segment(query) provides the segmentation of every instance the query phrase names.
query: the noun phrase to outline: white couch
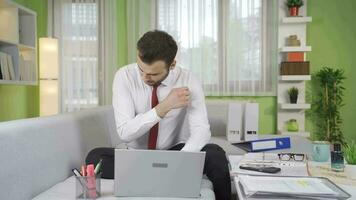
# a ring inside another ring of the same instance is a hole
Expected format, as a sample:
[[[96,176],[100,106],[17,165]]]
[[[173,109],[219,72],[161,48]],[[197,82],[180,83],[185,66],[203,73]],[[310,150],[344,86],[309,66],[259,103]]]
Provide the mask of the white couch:
[[[116,133],[112,106],[104,106],[93,109],[73,113],[63,114],[47,117],[34,118],[4,122],[0,123],[0,158],[1,162],[0,181],[0,199],[18,200],[35,198],[38,199],[74,199],[74,184],[71,172],[72,168],[80,166],[84,161],[85,157],[90,150],[96,147],[114,147],[121,143]],[[218,144],[223,147],[228,154],[241,154],[245,152],[231,145],[224,139],[225,135],[227,102],[213,102],[207,104],[209,119],[213,136],[211,141]],[[204,180],[202,184],[202,199],[214,199],[214,195],[210,181]],[[109,181],[102,184],[111,187],[112,182]]]

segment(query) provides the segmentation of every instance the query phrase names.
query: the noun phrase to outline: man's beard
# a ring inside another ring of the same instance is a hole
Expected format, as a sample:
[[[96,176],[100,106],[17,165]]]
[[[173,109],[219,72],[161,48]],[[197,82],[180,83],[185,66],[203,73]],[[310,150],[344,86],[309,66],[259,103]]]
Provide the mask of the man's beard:
[[[158,81],[146,82],[145,83],[150,86],[160,85],[162,81],[163,81],[168,77],[169,73],[170,70],[168,69],[166,74],[162,79]]]

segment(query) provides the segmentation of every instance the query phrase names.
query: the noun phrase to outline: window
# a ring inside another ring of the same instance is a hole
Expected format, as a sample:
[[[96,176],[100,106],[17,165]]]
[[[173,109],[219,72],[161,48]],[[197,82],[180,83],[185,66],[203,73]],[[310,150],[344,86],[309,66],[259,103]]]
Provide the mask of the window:
[[[61,109],[63,112],[67,112],[98,106],[98,21],[98,3],[94,0],[63,0],[61,1],[54,1],[54,5],[56,9],[55,22],[55,33],[60,40],[61,50],[60,54],[61,68]]]
[[[167,31],[177,40],[179,48],[178,60],[178,64],[189,69],[202,80],[205,95],[220,96],[271,95],[275,95],[275,69],[277,65],[276,47],[277,27],[273,27],[277,17],[276,17],[272,8],[277,8],[275,0],[172,0],[157,0],[156,25],[158,29]]]

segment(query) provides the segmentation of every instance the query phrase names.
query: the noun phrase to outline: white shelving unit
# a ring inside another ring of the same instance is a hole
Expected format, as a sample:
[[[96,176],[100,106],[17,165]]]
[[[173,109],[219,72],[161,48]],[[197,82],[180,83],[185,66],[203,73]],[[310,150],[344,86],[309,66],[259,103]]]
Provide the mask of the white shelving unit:
[[[305,110],[310,109],[311,105],[305,101],[305,81],[311,80],[311,75],[279,75],[278,82],[278,95],[277,99],[278,103],[277,122],[278,134],[289,136],[296,135],[304,137],[310,137],[310,133],[305,130]],[[300,17],[288,17],[288,11],[285,5],[285,1],[279,1],[279,24],[278,35],[279,63],[285,61],[287,53],[292,52],[308,52],[312,50],[312,47],[306,44],[306,35],[307,23],[312,21],[312,17],[307,16],[306,9],[307,11],[307,0],[304,0],[304,5],[300,9]],[[297,87],[299,90],[297,104],[291,104],[287,90],[292,87]],[[301,46],[286,46],[287,38],[291,35],[297,35],[301,42]],[[291,132],[287,131],[287,123],[290,119],[294,119],[297,121],[299,128],[299,132]]]
[[[282,17],[282,23],[304,23],[311,22],[312,20],[312,18],[310,17]]]
[[[281,48],[280,47],[280,52],[307,52],[311,51],[311,46],[306,46],[294,47],[290,47],[286,46]]]
[[[15,77],[9,80],[0,79],[0,84],[27,85],[38,85],[37,48],[37,27],[36,20],[37,16],[35,12],[9,0],[0,0],[0,52],[10,55],[12,60]]]
[[[301,110],[310,109],[311,107],[311,105],[306,103],[299,103],[295,104],[287,103],[281,103],[280,105],[280,109],[289,110]]]
[[[304,81],[311,80],[311,75],[281,75],[283,76],[279,76],[279,80],[282,81],[296,81],[294,82]]]

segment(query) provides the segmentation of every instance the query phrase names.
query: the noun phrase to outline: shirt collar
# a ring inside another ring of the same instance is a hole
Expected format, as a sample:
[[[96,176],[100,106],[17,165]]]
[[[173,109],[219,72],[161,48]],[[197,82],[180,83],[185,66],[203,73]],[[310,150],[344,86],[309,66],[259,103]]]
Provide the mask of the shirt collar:
[[[175,69],[171,70],[170,70],[168,75],[161,83],[161,85],[168,86],[172,86],[173,83],[175,78]]]
[[[177,72],[177,66],[172,70],[170,70],[168,75],[161,83],[161,85],[166,86],[172,86],[174,82]],[[137,72],[140,77],[140,70],[138,65],[136,62],[137,68]]]

